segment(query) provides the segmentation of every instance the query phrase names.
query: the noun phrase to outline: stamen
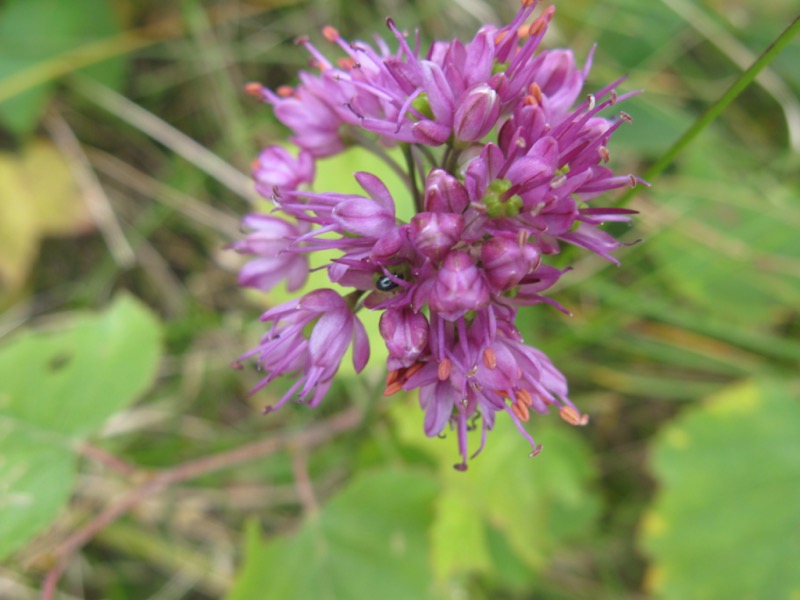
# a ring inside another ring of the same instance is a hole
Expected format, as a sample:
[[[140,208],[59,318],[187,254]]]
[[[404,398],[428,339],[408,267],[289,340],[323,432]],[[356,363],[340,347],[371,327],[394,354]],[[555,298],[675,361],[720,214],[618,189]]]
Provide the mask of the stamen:
[[[344,70],[350,70],[355,68],[359,64],[352,58],[348,57],[344,57],[337,60],[337,65]]]
[[[494,38],[495,47],[496,46],[497,46],[504,40],[508,33],[507,31],[503,30],[502,31],[498,31]]]
[[[415,363],[406,369],[403,377],[404,381],[406,381],[424,367],[426,363],[421,361]]]
[[[322,28],[322,35],[330,42],[335,42],[340,36],[338,30],[333,27],[329,25],[327,25]]]
[[[439,364],[437,372],[438,379],[441,381],[446,381],[450,376],[452,364],[449,358],[444,358]]]
[[[401,379],[405,380],[404,373],[405,369],[399,369],[393,370],[388,372],[386,378],[386,387]]]
[[[483,361],[486,367],[493,370],[497,367],[496,355],[492,348],[486,348],[483,353]]]
[[[540,104],[542,100],[543,94],[541,89],[539,85],[535,82],[534,82],[529,85],[528,89],[528,93],[535,101],[528,104]]]
[[[547,27],[555,12],[555,6],[551,5],[544,12],[540,17],[533,21],[528,30],[528,34],[533,37],[542,33]]]
[[[404,382],[399,380],[387,386],[383,392],[384,396],[389,396],[393,395],[403,389]]]
[[[625,122],[631,124],[629,123],[633,123],[633,118],[627,113],[623,111],[622,110],[619,114],[620,119]]]
[[[523,422],[527,422],[530,418],[528,407],[524,402],[517,400],[511,407],[512,412]]]
[[[276,88],[276,95],[283,97],[289,97],[295,94],[295,89],[290,86],[284,85]]]
[[[541,444],[537,444],[534,449],[529,455],[530,459],[538,455],[542,450],[542,446]]]
[[[598,153],[600,156],[602,161],[608,163],[610,159],[610,154],[608,149],[604,146],[600,146],[599,148],[598,146]]]
[[[562,419],[566,422],[574,426],[585,426],[589,421],[589,416],[586,414],[582,414],[575,408],[571,406],[564,406],[560,408],[559,413]]]
[[[516,395],[515,393],[515,398],[518,403],[521,402],[530,408],[533,404],[533,399],[530,393],[527,389],[522,388],[522,389],[517,390]]]
[[[244,85],[244,90],[246,94],[254,96],[261,96],[262,94],[263,87],[260,83],[256,82],[249,82]]]

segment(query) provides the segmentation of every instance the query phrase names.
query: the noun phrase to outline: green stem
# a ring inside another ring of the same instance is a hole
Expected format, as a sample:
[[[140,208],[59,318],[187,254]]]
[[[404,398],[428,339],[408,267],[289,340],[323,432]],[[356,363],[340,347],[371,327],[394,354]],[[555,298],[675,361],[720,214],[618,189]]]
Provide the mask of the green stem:
[[[412,183],[412,192],[415,208],[418,213],[423,211],[423,203],[417,180],[417,174],[416,165],[413,154],[413,146],[410,144],[403,144],[403,153],[405,157],[408,174]]]
[[[718,100],[712,104],[708,108],[678,140],[652,165],[645,172],[643,176],[645,180],[651,181],[663,172],[685,148],[733,102],[743,90],[747,88],[764,68],[769,65],[800,31],[800,16],[798,16],[773,42],[748,69],[741,74]],[[619,206],[627,204],[632,198],[635,192],[629,189],[615,204]]]

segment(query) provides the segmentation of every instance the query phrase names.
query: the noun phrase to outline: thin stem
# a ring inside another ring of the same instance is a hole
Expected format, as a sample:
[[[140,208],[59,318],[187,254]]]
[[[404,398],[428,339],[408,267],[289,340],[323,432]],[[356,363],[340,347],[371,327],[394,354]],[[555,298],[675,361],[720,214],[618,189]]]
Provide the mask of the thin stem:
[[[147,110],[111,89],[87,77],[74,74],[70,80],[71,87],[83,97],[166,146],[248,202],[252,202],[255,195],[250,177],[239,171],[233,166],[182,132],[178,130]]]
[[[417,171],[415,167],[415,162],[413,152],[413,146],[409,144],[404,144],[403,151],[406,160],[406,164],[412,185],[412,193],[416,210],[419,213],[424,211],[424,207],[417,181]]]
[[[44,124],[54,143],[70,166],[87,207],[104,239],[112,257],[120,267],[126,269],[132,267],[136,262],[136,256],[121,227],[103,187],[95,174],[89,161],[77,137],[57,109],[52,107],[45,116]]]
[[[129,476],[137,472],[137,467],[110,453],[98,447],[83,442],[78,448],[78,452],[82,455],[95,461],[123,475]]]
[[[741,74],[718,100],[712,104],[708,108],[678,140],[651,166],[645,171],[643,178],[649,181],[661,174],[690,143],[728,107],[753,81],[761,70],[771,63],[777,56],[793,39],[800,31],[800,16],[798,16],[773,42],[748,69]],[[634,195],[634,190],[630,190],[615,203],[616,206],[626,205]]]
[[[427,146],[420,144],[416,144],[415,146],[428,160],[430,164],[431,168],[435,168],[437,166],[438,162],[431,149]]]
[[[406,185],[411,192],[414,193],[414,185],[408,174],[399,163],[395,160],[376,142],[363,134],[354,127],[349,132],[349,137],[355,141],[361,146],[374,154],[386,163],[392,170]]]
[[[59,545],[53,553],[56,560],[55,566],[48,572],[43,583],[41,600],[53,600],[58,582],[70,557],[93,538],[102,529],[122,516],[140,502],[172,485],[256,459],[290,446],[296,448],[305,448],[322,444],[338,434],[358,426],[362,418],[362,413],[354,407],[297,434],[282,434],[228,451],[184,463],[175,467],[159,471],[131,490],[117,502],[107,508]]]

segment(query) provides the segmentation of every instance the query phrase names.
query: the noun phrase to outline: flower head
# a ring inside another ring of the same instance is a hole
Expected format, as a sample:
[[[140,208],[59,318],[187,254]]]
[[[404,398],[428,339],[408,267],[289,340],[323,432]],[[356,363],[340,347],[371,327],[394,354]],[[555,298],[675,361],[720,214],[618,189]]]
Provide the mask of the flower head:
[[[257,347],[240,357],[239,362],[255,356],[258,365],[266,374],[254,391],[262,388],[279,376],[291,373],[297,373],[297,380],[275,406],[264,409],[268,411],[279,409],[293,394],[313,407],[317,405],[324,396],[331,384],[351,340],[354,346],[353,365],[358,373],[363,369],[369,359],[369,348],[368,339],[362,323],[354,315],[350,306],[339,294],[329,289],[320,289],[267,311],[261,316],[261,321],[273,323]]]
[[[639,182],[635,176],[615,174],[608,166],[612,133],[631,120],[624,113],[608,114],[630,94],[617,95],[614,83],[579,101],[592,58],[579,67],[570,49],[540,49],[554,10],[551,6],[534,19],[535,1],[526,0],[507,26],[484,26],[468,42],[438,40],[425,51],[418,36],[408,36],[389,18],[390,44],[376,36],[374,44],[346,40],[330,26],[322,34],[339,58],[330,58],[306,38],[299,41],[310,52],[313,71],[301,72],[298,86],[271,91],[254,84],[247,89],[273,106],[277,118],[291,130],[298,157],[280,147],[266,148],[253,168],[258,187],[293,223],[270,217],[248,217],[245,224],[253,231],[233,248],[256,257],[242,269],[241,283],[267,289],[285,275],[292,290],[305,279],[307,254],[322,249],[336,254],[326,266],[330,282],[350,290],[345,299],[331,289],[317,290],[262,315],[272,326],[257,347],[242,358],[255,358],[266,373],[258,388],[287,373],[298,378],[275,408],[295,394],[315,406],[326,392],[352,339],[357,370],[363,369],[368,357],[366,334],[354,312],[361,309],[382,311],[379,330],[388,350],[386,394],[416,390],[425,414],[424,433],[433,437],[449,427],[457,432],[462,471],[470,455],[469,431],[481,423],[478,454],[499,413],[514,422],[536,455],[541,448],[526,429],[532,415],[556,410],[567,423],[583,426],[588,420],[569,400],[566,379],[541,351],[525,342],[514,324],[519,309],[544,303],[569,312],[544,294],[567,272],[546,262],[566,244],[581,247],[611,261],[619,242],[601,228],[606,221],[627,221],[633,211],[595,205],[602,193]],[[353,143],[364,143],[405,179],[407,190],[389,189],[376,173],[355,173],[364,195],[314,189],[314,161],[340,152]],[[406,222],[399,220],[395,202],[411,199],[417,212]],[[408,173],[384,150],[399,145],[407,160]]]

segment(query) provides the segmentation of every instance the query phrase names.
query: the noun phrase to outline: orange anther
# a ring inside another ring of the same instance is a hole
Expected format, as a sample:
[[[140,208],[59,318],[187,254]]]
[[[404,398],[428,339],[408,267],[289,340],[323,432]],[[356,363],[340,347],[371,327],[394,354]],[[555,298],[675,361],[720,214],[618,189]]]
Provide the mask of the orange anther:
[[[386,376],[386,385],[388,386],[401,379],[404,373],[405,369],[399,369],[397,370],[393,370],[388,372]]]
[[[329,25],[327,25],[322,28],[322,34],[329,42],[333,42],[340,37],[338,30],[333,27]]]
[[[452,364],[450,359],[446,358],[439,363],[437,374],[439,381],[446,381],[450,376]]]
[[[528,34],[531,36],[536,36],[543,32],[547,27],[555,11],[555,7],[551,5],[543,13],[543,14],[532,22],[528,30]]]
[[[573,426],[583,426],[587,424],[589,420],[588,415],[580,413],[578,410],[571,406],[564,406],[560,408],[559,413],[562,419]]]
[[[295,89],[290,86],[284,85],[277,88],[276,93],[278,96],[285,97],[289,97],[295,94]]]
[[[516,401],[524,403],[528,407],[532,406],[533,402],[533,399],[529,391],[525,389],[520,389],[516,392],[515,397]]]
[[[383,392],[385,396],[389,396],[393,395],[403,389],[404,382],[398,380],[387,386]]]
[[[528,407],[524,402],[518,401],[511,405],[511,410],[521,421],[526,422],[528,421],[530,417]]]
[[[424,362],[416,362],[405,370],[404,377],[402,378],[406,381],[424,367],[426,363]]]
[[[256,96],[261,96],[262,91],[263,87],[260,83],[254,82],[249,82],[244,85],[244,90],[246,94]]]
[[[495,369],[497,365],[496,355],[492,348],[486,348],[483,353],[483,361],[486,367],[490,369]]]

